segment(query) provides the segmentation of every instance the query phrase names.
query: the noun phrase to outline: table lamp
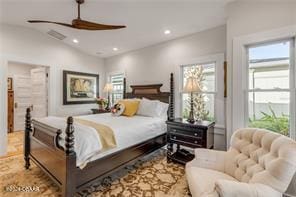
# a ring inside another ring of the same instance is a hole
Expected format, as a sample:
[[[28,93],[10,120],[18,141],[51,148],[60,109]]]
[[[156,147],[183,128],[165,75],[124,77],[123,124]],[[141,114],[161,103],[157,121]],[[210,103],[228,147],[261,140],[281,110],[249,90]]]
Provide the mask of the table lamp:
[[[196,92],[201,92],[201,90],[196,78],[194,77],[188,77],[186,81],[186,85],[184,87],[183,91],[186,93],[190,93],[190,109],[189,116],[187,120],[189,123],[193,123],[195,122],[194,115],[193,98],[193,93]]]
[[[111,93],[113,89],[113,85],[111,83],[107,83],[104,88],[103,91],[104,92],[108,93],[107,94],[107,98],[108,100],[107,105],[105,109],[106,110],[108,110],[109,112],[110,108],[110,93]]]

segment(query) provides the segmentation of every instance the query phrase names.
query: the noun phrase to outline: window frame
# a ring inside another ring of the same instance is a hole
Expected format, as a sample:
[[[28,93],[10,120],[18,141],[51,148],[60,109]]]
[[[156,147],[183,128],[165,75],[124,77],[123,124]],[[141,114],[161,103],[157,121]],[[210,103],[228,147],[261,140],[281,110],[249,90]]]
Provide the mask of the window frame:
[[[214,133],[220,136],[224,136],[226,139],[226,115],[225,117],[226,111],[224,89],[225,83],[224,72],[228,72],[224,70],[225,62],[225,53],[214,53],[216,54],[211,54],[203,56],[192,58],[188,58],[179,60],[175,63],[175,67],[174,71],[176,78],[175,85],[176,89],[175,94],[175,113],[176,117],[182,117],[182,103],[181,96],[183,88],[182,80],[182,70],[181,65],[187,65],[196,64],[208,62],[216,62],[216,92],[214,104],[214,112],[215,120]]]
[[[245,93],[246,87],[245,80],[246,82],[245,76],[247,64],[246,55],[246,46],[253,44],[285,39],[291,38],[296,39],[296,25],[291,25],[283,27],[276,28],[265,31],[259,32],[233,37],[232,42],[230,46],[232,50],[228,54],[228,63],[229,63],[227,75],[227,88],[228,96],[226,100],[227,134],[227,147],[231,146],[230,145],[231,137],[237,129],[245,127],[245,114],[244,110],[245,98]],[[292,53],[292,57],[295,66],[295,60],[296,54],[295,50],[293,55]],[[296,139],[296,132],[291,134],[291,138]],[[296,128],[290,128],[295,131],[296,131]],[[292,106],[294,110],[296,106]],[[294,43],[294,49],[295,49],[295,41]],[[295,113],[293,110],[291,113]]]
[[[181,72],[180,70],[181,77],[180,84],[181,84],[180,97],[181,102],[180,103],[181,106],[180,107],[181,116],[183,119],[183,109],[184,111],[183,98],[184,94],[188,94],[187,93],[183,91],[184,81],[184,68],[186,67],[190,67],[196,65],[202,66],[208,64],[214,64],[215,71],[214,72],[215,81],[214,86],[215,84],[214,91],[205,91],[197,92],[200,94],[211,95],[213,95],[214,99],[213,101],[214,103],[213,109],[214,107],[213,117],[215,121],[216,119],[216,108],[217,84],[217,61],[215,60],[211,60],[213,61],[207,61],[195,63],[187,64],[180,65]],[[192,93],[197,93],[196,91]]]
[[[264,92],[284,92],[289,93],[290,97],[289,102],[289,137],[293,139],[295,139],[296,134],[295,127],[296,129],[295,120],[295,115],[296,111],[295,106],[295,86],[296,88],[295,79],[296,75],[295,70],[295,37],[289,38],[284,38],[271,41],[265,41],[260,43],[254,44],[245,45],[246,61],[245,71],[246,75],[244,76],[245,78],[246,88],[244,91],[244,96],[245,100],[244,105],[244,115],[245,119],[244,121],[245,127],[248,127],[249,123],[249,93]],[[249,84],[249,49],[252,48],[256,47],[272,45],[273,44],[280,43],[283,42],[290,42],[290,54],[289,77],[289,88],[276,88],[276,87],[271,89],[259,88],[250,89]]]
[[[112,83],[112,77],[118,75],[122,75],[122,86],[124,85],[124,81],[123,83],[125,76],[125,72],[119,71],[115,71],[117,72],[112,72],[108,73],[108,83]],[[120,93],[116,91],[115,93],[114,89],[110,94],[110,101],[113,106],[114,102],[113,104],[113,98],[114,94],[122,94],[122,99],[123,97],[123,92],[124,86],[121,93]],[[113,84],[112,85],[113,87]]]

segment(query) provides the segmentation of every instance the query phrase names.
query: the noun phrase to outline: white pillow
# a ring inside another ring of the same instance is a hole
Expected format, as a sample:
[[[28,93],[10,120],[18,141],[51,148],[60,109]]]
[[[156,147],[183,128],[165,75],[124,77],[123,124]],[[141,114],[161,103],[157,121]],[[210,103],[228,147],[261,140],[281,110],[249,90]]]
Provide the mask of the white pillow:
[[[137,115],[153,117],[157,117],[160,116],[161,111],[159,105],[159,101],[155,100],[151,100],[144,98],[142,98],[139,105],[138,112],[137,110]]]
[[[160,114],[159,112],[159,117],[166,119],[167,119],[167,114],[169,105],[170,104],[159,101],[159,103],[158,103],[160,110],[159,108]]]

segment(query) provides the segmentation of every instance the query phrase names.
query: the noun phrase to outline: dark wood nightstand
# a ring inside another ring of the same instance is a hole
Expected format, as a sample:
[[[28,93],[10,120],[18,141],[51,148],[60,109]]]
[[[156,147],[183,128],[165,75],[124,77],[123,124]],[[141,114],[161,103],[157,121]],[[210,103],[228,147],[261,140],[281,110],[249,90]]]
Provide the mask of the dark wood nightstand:
[[[91,109],[92,113],[95,114],[108,113],[112,112],[110,110],[100,109]]]
[[[180,145],[191,148],[213,148],[214,144],[214,122],[204,121],[196,122],[192,124],[187,122],[185,119],[178,118],[166,122],[167,124],[167,150],[168,148],[167,154],[167,158],[168,162],[173,161],[183,164],[185,164],[193,159],[194,155],[190,153],[188,154],[182,153],[180,150]],[[174,153],[174,144],[178,147]]]

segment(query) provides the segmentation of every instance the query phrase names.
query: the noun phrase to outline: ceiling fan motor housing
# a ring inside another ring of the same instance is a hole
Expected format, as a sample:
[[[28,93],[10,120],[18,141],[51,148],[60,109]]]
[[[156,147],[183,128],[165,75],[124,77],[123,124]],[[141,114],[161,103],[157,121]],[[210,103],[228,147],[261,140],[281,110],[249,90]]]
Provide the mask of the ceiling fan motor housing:
[[[75,1],[79,4],[82,4],[86,1],[84,0],[77,0]]]

